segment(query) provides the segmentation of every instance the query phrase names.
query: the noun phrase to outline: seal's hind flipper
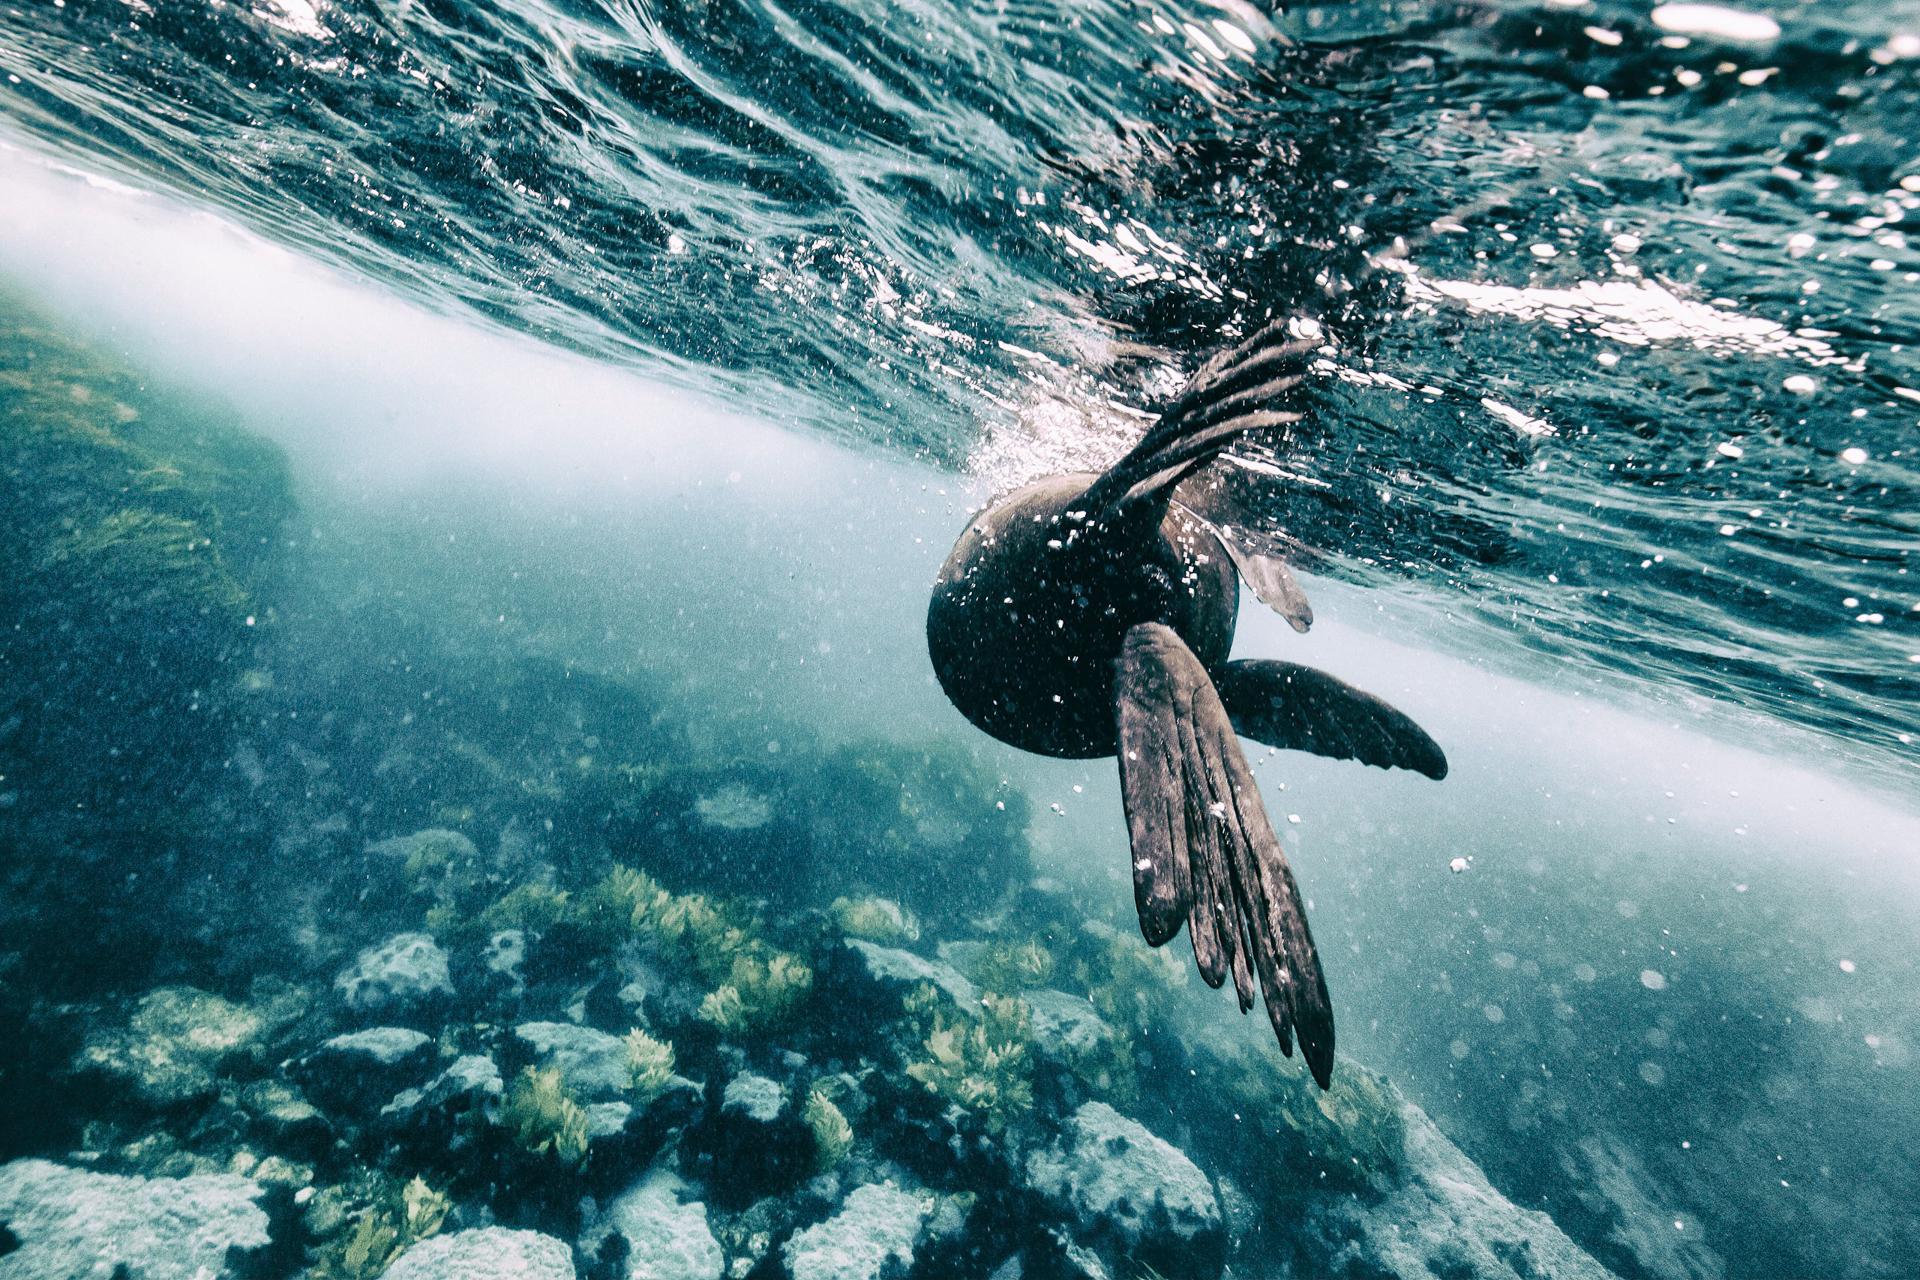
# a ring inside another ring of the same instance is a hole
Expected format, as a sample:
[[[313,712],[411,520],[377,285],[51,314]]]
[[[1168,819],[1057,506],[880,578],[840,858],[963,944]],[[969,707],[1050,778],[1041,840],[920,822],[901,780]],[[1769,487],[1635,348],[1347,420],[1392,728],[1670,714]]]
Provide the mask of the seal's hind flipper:
[[[1128,508],[1157,505],[1161,511],[1180,481],[1206,465],[1248,431],[1290,425],[1302,416],[1289,405],[1322,343],[1317,326],[1282,319],[1265,326],[1242,343],[1207,360],[1137,444],[1096,481],[1086,495],[1087,508],[1098,518],[1112,518]]]
[[[1442,749],[1416,722],[1386,702],[1316,669],[1275,660],[1240,660],[1227,663],[1218,676],[1218,692],[1238,733],[1268,745],[1340,759],[1354,759],[1375,767],[1411,769],[1435,780],[1446,777],[1448,765]]]
[[[1177,634],[1164,625],[1149,622],[1130,629],[1116,663],[1115,708],[1122,789],[1129,825],[1137,904],[1144,936],[1155,947],[1173,938],[1185,920],[1202,977],[1217,988],[1231,971],[1243,1012],[1253,1004],[1255,974],[1264,990],[1267,1013],[1283,1051],[1290,1055],[1295,1032],[1313,1077],[1324,1089],[1330,1082],[1334,1051],[1334,1026],[1330,1002],[1297,888],[1227,714],[1204,666]]]

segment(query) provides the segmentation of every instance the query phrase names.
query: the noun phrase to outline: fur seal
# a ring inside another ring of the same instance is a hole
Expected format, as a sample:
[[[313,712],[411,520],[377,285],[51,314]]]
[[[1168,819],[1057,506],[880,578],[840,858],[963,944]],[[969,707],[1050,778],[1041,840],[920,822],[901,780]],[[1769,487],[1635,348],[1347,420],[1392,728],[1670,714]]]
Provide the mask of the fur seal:
[[[1281,560],[1244,552],[1176,499],[1176,489],[1247,431],[1294,423],[1301,415],[1273,407],[1299,384],[1317,342],[1293,337],[1282,320],[1205,363],[1136,446],[1105,472],[1055,475],[1002,495],[963,529],[933,588],[927,623],[931,662],[948,699],[978,728],[1021,749],[1068,759],[1118,755],[1141,929],[1149,945],[1164,945],[1186,924],[1202,978],[1218,989],[1231,974],[1242,1013],[1253,1007],[1256,977],[1279,1045],[1291,1057],[1294,1036],[1319,1087],[1330,1086],[1335,1036],[1331,1003],[1299,893],[1235,734],[1278,747],[1445,777],[1447,759],[1429,735],[1389,704],[1315,669],[1276,660],[1230,660],[1241,580],[1302,632],[1312,619],[1303,593]]]

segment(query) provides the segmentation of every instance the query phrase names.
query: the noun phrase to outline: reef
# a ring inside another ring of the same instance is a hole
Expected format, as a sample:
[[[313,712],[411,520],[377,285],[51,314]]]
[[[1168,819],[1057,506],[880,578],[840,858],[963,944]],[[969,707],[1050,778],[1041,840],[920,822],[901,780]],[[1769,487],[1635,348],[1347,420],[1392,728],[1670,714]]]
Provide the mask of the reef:
[[[110,1256],[61,1206],[95,1187],[123,1188],[127,1214],[162,1203],[215,1217],[237,1242],[206,1274],[360,1280],[381,1276],[759,1277],[768,1280],[954,1276],[1169,1277],[1357,1275],[1423,1280],[1532,1280],[1609,1275],[1543,1216],[1510,1203],[1384,1079],[1343,1059],[1334,1092],[1322,1095],[1262,1037],[1195,1032],[1180,1013],[1187,996],[1138,940],[1099,921],[1097,907],[1053,886],[1013,886],[1000,913],[942,939],[901,937],[899,903],[781,904],[667,889],[651,870],[622,863],[574,877],[530,851],[527,865],[496,866],[496,897],[430,934],[425,917],[446,909],[431,891],[405,897],[402,918],[345,917],[305,971],[234,998],[177,986],[88,1010],[89,1035],[53,1086],[101,1116],[65,1147],[0,1166],[0,1216],[34,1257]],[[511,982],[488,960],[507,921],[521,938]],[[385,852],[447,841],[430,830],[370,840]],[[410,874],[434,881],[446,872],[440,858],[411,859]]]
[[[8,559],[0,594],[0,848],[0,934],[25,941],[41,983],[53,981],[53,970],[133,969],[158,946],[149,929],[153,897],[206,884],[218,833],[231,822],[217,801],[231,741],[256,692],[256,651],[276,620],[272,602],[283,524],[295,510],[288,470],[279,451],[218,409],[166,389],[109,356],[62,335],[16,298],[0,290],[0,534]],[[35,929],[44,919],[61,921],[59,930]],[[128,884],[128,865],[139,867],[139,884]]]
[[[278,450],[215,408],[158,388],[133,369],[61,335],[12,297],[0,292],[0,533],[8,549],[7,591],[0,595],[0,666],[8,672],[0,703],[0,762],[11,809],[44,813],[63,806],[85,806],[99,824],[149,805],[182,778],[182,755],[220,751],[236,700],[242,698],[259,629],[272,621],[267,597],[281,526],[294,510],[289,472]]]

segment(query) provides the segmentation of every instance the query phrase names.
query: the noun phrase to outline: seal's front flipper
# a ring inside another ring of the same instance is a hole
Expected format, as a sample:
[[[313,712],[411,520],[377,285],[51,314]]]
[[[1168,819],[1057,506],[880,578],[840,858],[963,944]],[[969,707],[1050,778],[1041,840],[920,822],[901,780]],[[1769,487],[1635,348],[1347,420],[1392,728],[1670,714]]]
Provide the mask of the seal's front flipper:
[[[1305,633],[1311,626],[1313,619],[1312,609],[1304,591],[1284,560],[1276,554],[1240,545],[1237,535],[1231,528],[1215,524],[1183,503],[1175,503],[1185,514],[1208,528],[1233,564],[1239,576],[1258,599],[1279,614],[1296,632]]]
[[[1137,904],[1144,936],[1155,947],[1171,939],[1186,922],[1203,979],[1217,988],[1231,971],[1243,1012],[1253,1004],[1255,974],[1264,990],[1267,1013],[1283,1051],[1290,1055],[1295,1032],[1314,1079],[1325,1089],[1330,1081],[1334,1053],[1334,1025],[1329,998],[1297,888],[1223,704],[1202,664],[1174,631],[1151,622],[1131,628],[1116,663],[1115,708],[1122,789],[1129,825]]]
[[[1223,535],[1221,541],[1241,578],[1259,600],[1277,613],[1298,633],[1305,633],[1311,626],[1313,619],[1312,610],[1304,591],[1284,561],[1277,556],[1243,549]]]
[[[1445,778],[1449,767],[1441,748],[1413,720],[1384,701],[1313,668],[1274,660],[1229,661],[1219,674],[1218,691],[1238,733],[1271,746],[1361,762],[1378,767],[1411,769],[1433,779]]]

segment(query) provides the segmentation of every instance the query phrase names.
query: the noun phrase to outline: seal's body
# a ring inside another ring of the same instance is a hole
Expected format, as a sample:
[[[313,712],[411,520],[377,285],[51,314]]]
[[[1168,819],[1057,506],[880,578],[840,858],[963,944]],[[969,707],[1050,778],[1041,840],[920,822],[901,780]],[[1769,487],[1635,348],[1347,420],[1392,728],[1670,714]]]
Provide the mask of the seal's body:
[[[1179,506],[1145,514],[1118,528],[1092,522],[1083,502],[1097,474],[1077,473],[1049,477],[1008,494],[968,524],[941,571],[929,608],[929,648],[936,674],[950,699],[977,727],[1008,743],[1042,755],[1089,759],[1115,754],[1114,665],[1130,628],[1155,621],[1176,631],[1208,669],[1225,663],[1234,633],[1240,585],[1228,554],[1210,529]]]
[[[1145,940],[1159,946],[1187,927],[1203,979],[1218,988],[1231,974],[1242,1011],[1252,1008],[1257,982],[1281,1048],[1290,1055],[1295,1033],[1316,1082],[1329,1085],[1335,1045],[1330,999],[1291,870],[1266,816],[1236,733],[1277,746],[1444,777],[1446,758],[1422,729],[1389,705],[1313,668],[1269,660],[1229,661],[1241,581],[1303,632],[1312,620],[1303,593],[1279,560],[1243,550],[1175,498],[1175,489],[1248,430],[1288,426],[1300,416],[1271,406],[1296,386],[1315,345],[1277,323],[1206,363],[1132,451],[1105,472],[1053,475],[1003,496],[968,522],[936,581],[928,614],[929,654],[946,695],[977,727],[1018,748],[1066,759],[1117,755],[1132,851],[1136,904]]]

